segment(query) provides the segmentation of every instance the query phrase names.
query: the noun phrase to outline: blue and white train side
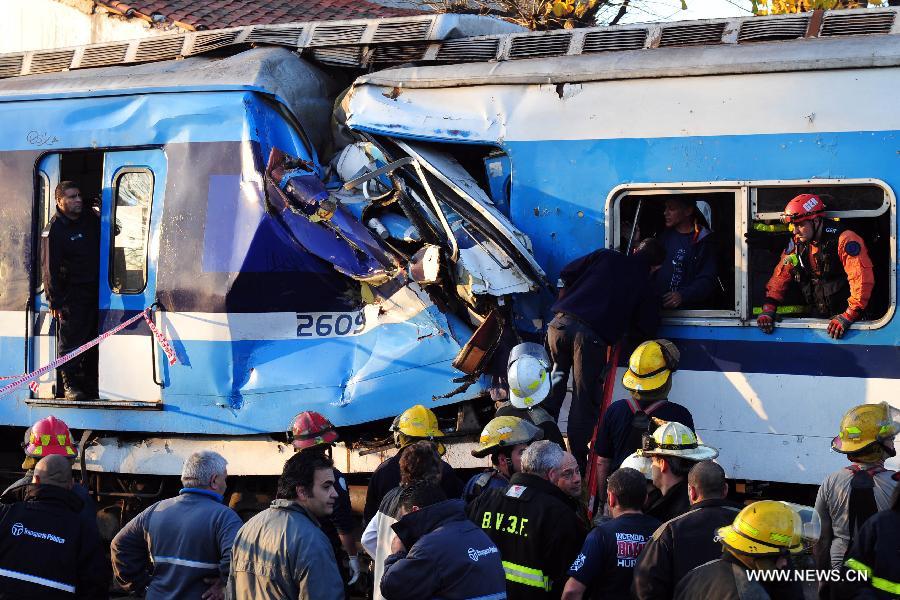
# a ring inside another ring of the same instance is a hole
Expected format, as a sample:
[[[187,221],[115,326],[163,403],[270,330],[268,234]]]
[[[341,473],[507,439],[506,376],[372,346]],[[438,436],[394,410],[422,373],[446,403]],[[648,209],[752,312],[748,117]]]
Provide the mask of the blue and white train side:
[[[900,409],[900,324],[895,317],[897,294],[897,191],[900,187],[900,114],[893,99],[900,91],[900,37],[896,23],[891,34],[655,49],[387,70],[359,78],[348,95],[347,111],[350,127],[396,147],[493,161],[506,186],[509,219],[533,242],[535,256],[553,282],[565,263],[598,247],[621,247],[623,222],[633,220],[640,204],[639,225],[645,235],[659,230],[662,200],[686,192],[709,205],[711,226],[718,240],[720,293],[703,309],[667,312],[661,335],[676,341],[683,357],[670,397],[690,407],[703,441],[721,449],[720,460],[731,478],[815,485],[846,460],[828,449],[843,412],[858,403],[888,401]],[[788,239],[778,233],[778,214],[793,195],[804,191],[828,194],[830,216],[863,234],[875,263],[877,281],[868,317],[839,341],[827,337],[827,321],[786,313],[772,336],[756,328],[753,308],[761,306],[765,283]]]

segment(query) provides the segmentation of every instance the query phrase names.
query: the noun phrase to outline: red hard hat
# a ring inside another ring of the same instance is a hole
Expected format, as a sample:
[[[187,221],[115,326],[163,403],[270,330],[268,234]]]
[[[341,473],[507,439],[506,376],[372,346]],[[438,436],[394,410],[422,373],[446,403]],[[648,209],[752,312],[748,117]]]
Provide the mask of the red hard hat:
[[[37,459],[50,455],[58,455],[75,458],[78,454],[69,429],[65,422],[52,415],[38,421],[31,427],[25,452],[26,456]]]
[[[312,411],[306,411],[297,415],[292,422],[292,444],[297,451],[318,445],[334,443],[339,437],[332,423],[319,413]]]
[[[792,199],[786,206],[782,215],[782,221],[789,224],[802,222],[814,219],[823,215],[825,211],[825,206],[820,197],[813,194],[801,194]]]

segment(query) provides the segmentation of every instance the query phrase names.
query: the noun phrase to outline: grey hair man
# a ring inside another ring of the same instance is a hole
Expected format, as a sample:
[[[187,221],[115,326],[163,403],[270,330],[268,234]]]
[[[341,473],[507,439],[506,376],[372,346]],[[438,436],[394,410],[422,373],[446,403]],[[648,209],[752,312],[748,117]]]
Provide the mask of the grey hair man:
[[[566,580],[567,570],[577,555],[584,538],[584,532],[571,505],[570,496],[552,481],[565,467],[570,456],[553,442],[543,440],[531,444],[522,454],[522,471],[513,475],[507,487],[486,490],[467,507],[468,517],[482,528],[497,546],[502,557],[507,584],[507,598],[514,600],[537,598],[559,598]]]
[[[178,496],[157,502],[146,509],[126,525],[115,537],[111,546],[112,563],[116,579],[121,586],[130,592],[143,593],[148,600],[168,598],[201,598],[205,600],[222,600],[230,567],[232,544],[242,522],[236,513],[224,504],[227,474],[227,462],[221,455],[210,451],[200,451],[190,455],[184,462],[181,479],[183,486]]]

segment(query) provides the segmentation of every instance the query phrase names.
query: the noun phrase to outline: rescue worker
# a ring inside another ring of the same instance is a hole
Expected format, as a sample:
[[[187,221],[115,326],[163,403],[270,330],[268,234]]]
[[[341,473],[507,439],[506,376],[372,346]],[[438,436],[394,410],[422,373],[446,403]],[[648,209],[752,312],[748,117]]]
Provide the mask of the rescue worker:
[[[632,597],[638,600],[670,600],[676,586],[687,573],[696,567],[721,556],[721,546],[715,539],[717,530],[733,522],[740,509],[738,505],[727,500],[728,486],[725,473],[721,466],[711,461],[702,461],[693,466],[688,475],[688,494],[691,506],[689,511],[664,523],[657,529],[639,557],[635,566]]]
[[[57,347],[59,356],[65,355],[98,335],[99,285],[99,256],[100,222],[92,209],[83,202],[78,184],[72,181],[62,181],[55,188],[56,212],[42,233],[42,262],[44,290],[51,314],[58,324]],[[97,349],[96,347],[61,365],[58,369],[63,386],[62,396],[71,401],[82,401],[97,398]]]
[[[702,444],[691,429],[680,423],[668,422],[657,428],[652,435],[645,434],[642,455],[651,457],[654,486],[661,491],[661,496],[647,507],[646,513],[664,522],[683,514],[690,509],[687,476],[690,470],[697,462],[715,459],[718,455],[718,449]]]
[[[650,277],[665,260],[665,251],[658,240],[644,239],[630,257],[613,250],[599,249],[564,266],[560,274],[562,288],[552,309],[555,315],[548,328],[547,341],[553,364],[551,393],[544,408],[557,420],[565,397],[570,369],[574,378],[571,406],[568,417],[567,431],[570,448],[584,474],[588,449],[600,408],[604,374],[606,373],[607,349],[620,341],[630,327],[645,339],[653,336],[659,323],[659,300],[652,291]]]
[[[53,454],[40,459],[34,468],[33,483],[29,488],[24,501],[0,505],[0,600],[77,598],[91,600],[109,598],[104,555],[96,525],[89,527],[79,516],[83,503],[71,490],[73,483],[71,464],[64,456]]]
[[[563,466],[566,457],[559,445],[543,440],[531,444],[522,455],[522,471],[513,475],[506,489],[487,489],[467,507],[467,514],[472,521],[483,529],[500,550],[506,577],[507,597],[511,600],[521,600],[559,598],[566,580],[567,570],[574,560],[583,542],[583,536],[575,513],[571,510],[567,495],[550,481]]]
[[[276,498],[269,508],[252,517],[238,532],[233,545],[231,567],[226,593],[228,600],[281,600],[287,598],[302,600],[344,600],[344,589],[331,544],[318,524],[332,513],[337,494],[332,461],[321,453],[298,452],[287,460],[277,486]]]
[[[900,553],[898,553],[898,540],[900,540],[900,493],[895,492],[891,508],[880,512],[867,520],[853,541],[851,549],[847,554],[846,567],[860,574],[855,580],[855,584],[850,584],[849,577],[844,577],[850,588],[845,596],[839,594],[839,597],[848,597],[856,591],[856,598],[867,598],[888,599],[900,596]],[[862,574],[866,575],[866,583],[861,583]]]
[[[535,343],[528,342],[516,345],[510,353],[508,360],[507,379],[509,386],[509,399],[498,406],[495,416],[512,416],[527,420],[542,429],[544,439],[557,443],[561,448],[566,449],[564,438],[555,420],[540,404],[548,396],[551,387],[550,376],[550,361],[543,346]]]
[[[800,194],[787,204],[781,219],[793,228],[794,235],[784,251],[766,287],[766,298],[757,322],[759,329],[768,334],[774,330],[777,307],[784,297],[792,281],[798,283],[813,316],[831,319],[827,332],[834,339],[840,339],[853,323],[863,318],[874,286],[874,271],[865,243],[859,235],[842,227],[835,221],[823,218],[826,208],[820,197],[814,194]]]
[[[490,456],[493,467],[471,477],[464,487],[463,499],[466,503],[470,502],[486,489],[497,488],[505,488],[513,474],[521,471],[521,455],[529,444],[542,438],[543,431],[529,422],[514,416],[497,416],[485,426],[480,436],[478,447],[470,452],[475,458]]]
[[[897,484],[893,472],[885,468],[885,459],[895,456],[894,438],[900,429],[900,425],[895,418],[897,412],[885,402],[877,404],[865,404],[853,407],[843,417],[840,424],[840,433],[832,440],[832,450],[846,455],[851,464],[829,475],[819,488],[815,506],[822,524],[822,532],[817,550],[818,567],[824,569],[840,566],[844,561],[851,541],[867,519],[880,510],[889,509]]]
[[[586,597],[595,600],[627,598],[631,586],[635,562],[653,532],[660,524],[657,519],[643,514],[641,509],[646,498],[646,488],[644,476],[634,469],[621,468],[610,476],[607,487],[607,503],[612,519],[605,521],[589,533],[580,553],[569,569],[569,577],[562,595],[562,600],[581,600]]]
[[[661,298],[663,308],[670,309],[708,307],[716,289],[716,252],[714,238],[704,218],[698,209],[696,199],[688,194],[666,198],[663,213],[666,229],[656,237],[666,250],[666,259],[653,279],[655,291]]]
[[[608,475],[618,469],[627,456],[641,448],[643,435],[652,431],[654,427],[650,417],[682,423],[693,430],[695,426],[690,411],[682,405],[667,400],[673,381],[673,374],[677,371],[680,354],[674,343],[664,338],[641,343],[634,351],[629,360],[629,366],[622,378],[622,385],[630,394],[630,398],[617,400],[608,406],[598,431],[595,446],[597,466],[598,493],[600,498],[605,498],[605,484]]]
[[[334,468],[337,496],[332,514],[320,524],[334,547],[336,558],[343,578],[349,587],[355,584],[361,572],[354,535],[355,521],[352,511],[348,486],[345,477],[338,469]],[[330,455],[332,447],[339,437],[333,424],[318,412],[305,411],[294,417],[290,434],[295,452],[317,452]],[[344,554],[348,559],[349,574],[344,567]]]
[[[364,520],[367,524],[376,513],[383,497],[386,493],[400,484],[400,473],[399,462],[404,449],[409,445],[420,440],[433,440],[444,436],[443,432],[439,429],[436,415],[429,409],[421,405],[415,405],[405,411],[395,419],[391,426],[396,446],[399,450],[396,454],[380,464],[373,473],[368,487],[364,509]],[[459,498],[462,494],[463,485],[449,464],[442,460],[441,487],[449,498]],[[443,455],[444,445],[436,442],[439,453]]]
[[[787,503],[770,500],[763,500],[749,505],[739,512],[732,524],[719,529],[717,533],[724,550],[722,557],[704,564],[690,571],[676,587],[674,595],[675,600],[695,600],[701,598],[714,598],[718,600],[743,600],[747,599],[800,600],[804,598],[802,586],[798,580],[763,581],[761,577],[749,578],[748,572],[790,570],[793,555],[802,552],[817,536],[817,523],[814,518],[806,519]],[[814,511],[805,511],[807,516]]]
[[[230,568],[232,545],[242,522],[235,511],[223,504],[227,481],[227,462],[220,454],[209,451],[192,453],[184,462],[181,477],[182,488],[178,496],[158,501],[147,508],[123,527],[114,538],[110,547],[112,563],[117,582],[128,592],[135,593],[148,599],[189,598],[222,600]]]
[[[483,530],[466,518],[463,501],[456,499],[447,499],[439,486],[420,482],[404,488],[399,497],[400,518],[393,526],[392,554],[387,558],[384,573],[380,583],[382,595],[388,600],[412,600],[439,599],[444,600],[501,599],[506,597],[506,581],[499,550]]]

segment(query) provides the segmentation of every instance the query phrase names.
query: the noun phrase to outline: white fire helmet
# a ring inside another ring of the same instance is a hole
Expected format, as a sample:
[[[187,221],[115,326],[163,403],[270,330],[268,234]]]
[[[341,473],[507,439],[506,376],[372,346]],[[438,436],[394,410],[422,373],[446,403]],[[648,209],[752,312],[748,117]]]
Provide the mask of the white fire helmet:
[[[532,408],[544,400],[549,394],[551,385],[550,378],[550,362],[546,352],[541,345],[531,342],[519,344],[513,348],[508,359],[508,379],[510,394],[510,401],[515,408],[525,409]]]
[[[640,472],[648,481],[652,481],[652,459],[648,456],[640,455],[636,452],[626,457],[621,464],[620,469],[625,467],[634,469]]]

